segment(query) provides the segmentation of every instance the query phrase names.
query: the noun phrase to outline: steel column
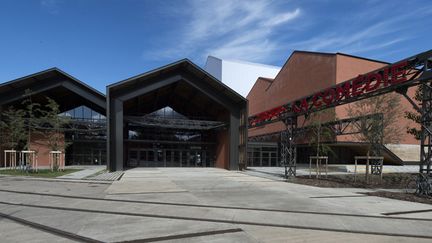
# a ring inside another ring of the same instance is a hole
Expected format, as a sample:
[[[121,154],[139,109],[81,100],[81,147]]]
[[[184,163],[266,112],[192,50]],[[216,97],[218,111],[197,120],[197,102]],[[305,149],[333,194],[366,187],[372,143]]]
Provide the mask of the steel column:
[[[281,164],[285,169],[285,179],[288,179],[288,177],[296,176],[296,153],[295,136],[295,132],[297,128],[297,117],[291,117],[283,120],[285,125],[286,129],[285,131],[281,133]]]
[[[432,81],[429,81],[422,84],[422,93],[421,120],[421,141],[420,162],[420,166],[419,170],[420,174],[417,181],[418,194],[425,195],[432,195],[432,190],[431,186],[422,186],[425,185],[430,184],[432,179],[431,175],[432,169],[431,167],[432,163],[432,99]]]

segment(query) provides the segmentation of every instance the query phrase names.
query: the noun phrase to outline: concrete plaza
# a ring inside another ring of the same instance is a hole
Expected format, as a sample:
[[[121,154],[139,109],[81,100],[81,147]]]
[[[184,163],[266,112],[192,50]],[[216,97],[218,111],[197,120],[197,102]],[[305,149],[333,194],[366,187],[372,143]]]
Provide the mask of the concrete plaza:
[[[363,195],[364,189],[336,188],[320,188],[288,183],[283,181],[251,175],[244,172],[230,171],[213,168],[138,168],[126,171],[121,180],[110,183],[103,183],[80,181],[57,181],[28,179],[6,176],[0,178],[0,238],[2,242],[67,242],[71,241],[116,242],[126,241],[133,242],[348,242],[430,242],[432,238],[432,206],[428,205]],[[422,213],[408,212],[416,210],[427,210]]]

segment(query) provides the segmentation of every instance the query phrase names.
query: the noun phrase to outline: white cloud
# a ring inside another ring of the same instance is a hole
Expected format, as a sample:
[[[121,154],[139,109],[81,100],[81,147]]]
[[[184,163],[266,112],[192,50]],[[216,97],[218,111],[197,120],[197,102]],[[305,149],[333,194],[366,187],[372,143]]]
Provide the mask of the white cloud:
[[[267,26],[273,26],[281,24],[289,21],[296,18],[300,15],[300,9],[298,8],[293,11],[280,14],[277,15],[271,18],[264,22],[264,25]]]
[[[41,8],[48,12],[49,13],[55,15],[59,14],[58,0],[41,0],[40,3]]]
[[[180,36],[174,48],[153,52],[149,55],[156,57],[165,57],[169,55],[187,56],[200,59],[204,58],[209,54],[228,59],[245,59],[249,61],[265,61],[276,51],[276,47],[282,44],[271,38],[275,31],[283,25],[300,17],[301,13],[300,8],[293,8],[290,10],[281,10],[270,0],[248,1],[236,1],[228,0],[208,1],[192,0],[187,7],[189,20],[185,28],[181,30]],[[149,53],[144,53],[148,57]]]
[[[298,49],[312,51],[343,52],[353,54],[363,54],[371,51],[378,50],[393,46],[399,43],[416,38],[408,32],[413,29],[410,20],[414,17],[428,14],[429,9],[425,8],[421,8],[395,15],[388,18],[382,18],[383,9],[376,7],[372,13],[359,12],[357,16],[348,16],[352,19],[358,19],[361,21],[352,23],[351,27],[346,27],[346,22],[342,28],[338,26],[329,30],[322,30],[322,33],[309,39],[296,42],[291,42],[288,46],[292,49]],[[340,19],[341,24],[350,19],[345,17]],[[382,13],[380,15],[375,13]]]
[[[186,22],[169,34],[166,42],[157,44],[153,50],[144,52],[145,58],[168,59],[172,60],[185,57],[191,58],[195,61],[203,61],[207,55],[212,55],[226,59],[233,59],[266,63],[283,62],[293,50],[300,50],[334,52],[343,52],[365,56],[374,55],[372,51],[379,50],[383,53],[397,46],[402,48],[401,43],[418,38],[419,34],[415,26],[416,21],[420,16],[424,20],[432,11],[429,5],[407,11],[405,5],[395,5],[390,12],[388,3],[373,1],[362,5],[362,9],[346,9],[330,8],[329,3],[310,5],[297,5],[292,2],[272,0],[243,1],[223,0],[212,1],[194,0],[189,0],[180,12],[176,6],[175,16]],[[332,11],[325,11],[328,7]]]

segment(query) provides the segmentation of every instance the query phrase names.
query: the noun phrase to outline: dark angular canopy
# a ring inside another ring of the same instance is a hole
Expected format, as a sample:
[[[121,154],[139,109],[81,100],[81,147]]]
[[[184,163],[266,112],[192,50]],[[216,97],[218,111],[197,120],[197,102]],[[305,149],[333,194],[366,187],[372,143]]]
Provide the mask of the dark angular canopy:
[[[1,84],[0,85],[0,106],[11,105],[19,105],[27,89],[32,90],[32,98],[37,102],[44,102],[43,97],[47,96],[55,100],[60,106],[61,112],[66,111],[82,105],[84,105],[102,114],[106,114],[106,100],[105,95],[96,90],[79,80],[57,68],[52,68],[20,78]]]

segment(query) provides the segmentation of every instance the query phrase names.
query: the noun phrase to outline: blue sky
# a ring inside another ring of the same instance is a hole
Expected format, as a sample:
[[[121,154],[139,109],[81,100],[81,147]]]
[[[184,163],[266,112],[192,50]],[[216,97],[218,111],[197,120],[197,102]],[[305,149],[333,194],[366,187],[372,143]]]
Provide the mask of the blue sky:
[[[214,55],[223,58],[256,62],[282,66],[293,50],[302,50],[332,52],[342,52],[392,62],[432,48],[432,0],[397,1],[393,0],[325,0],[279,1],[269,0],[255,1],[215,0],[209,1],[187,0],[160,1],[154,0],[1,0],[0,5],[0,83],[56,66],[103,92],[106,85],[183,58],[189,58],[200,66],[204,65],[207,55]]]

